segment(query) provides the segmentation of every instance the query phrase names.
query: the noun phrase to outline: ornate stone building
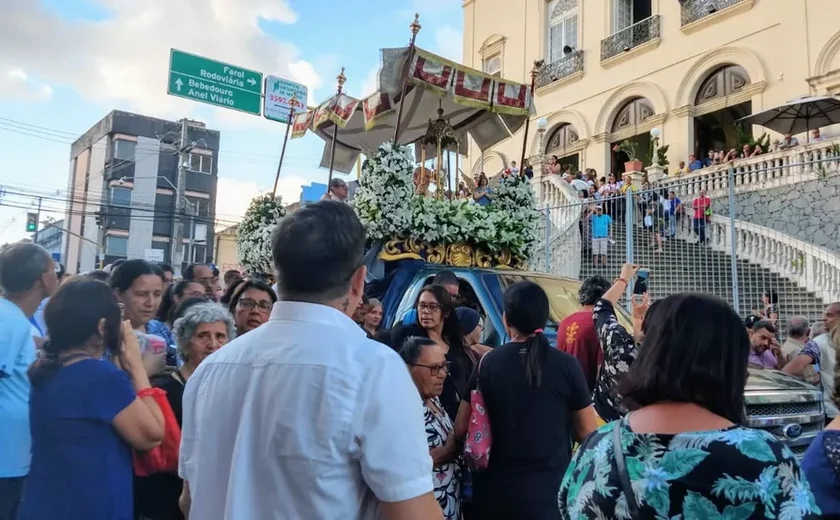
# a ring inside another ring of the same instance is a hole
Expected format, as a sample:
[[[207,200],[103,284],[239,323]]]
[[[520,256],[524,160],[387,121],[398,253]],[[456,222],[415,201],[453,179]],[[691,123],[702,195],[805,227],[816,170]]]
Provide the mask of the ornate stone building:
[[[522,0],[512,3],[505,0],[464,0],[464,59],[466,64],[491,74],[528,83],[535,59],[545,61],[536,79],[535,103],[537,108],[526,147],[526,155],[538,161],[550,154],[560,157],[562,163],[595,168],[599,175],[623,171],[626,154],[613,152],[613,144],[630,140],[644,161],[650,145],[650,131],[658,129],[662,144],[671,145],[668,157],[672,167],[692,153],[704,156],[709,149],[732,149],[739,141],[735,120],[801,96],[840,92],[840,2],[833,0]],[[515,136],[483,154],[472,145],[469,162],[473,172],[496,173],[512,160],[520,161],[524,133],[520,130]],[[742,129],[757,135],[765,130],[758,127]],[[542,117],[548,121],[544,129],[537,123]]]

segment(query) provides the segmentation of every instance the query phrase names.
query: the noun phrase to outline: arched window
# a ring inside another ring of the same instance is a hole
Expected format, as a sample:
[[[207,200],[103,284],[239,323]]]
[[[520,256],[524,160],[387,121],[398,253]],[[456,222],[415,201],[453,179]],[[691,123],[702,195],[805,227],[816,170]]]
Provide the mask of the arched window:
[[[559,149],[563,149],[579,140],[578,134],[574,126],[568,123],[563,123],[556,127],[551,133],[545,148],[546,153]]]
[[[700,105],[719,98],[724,98],[730,95],[740,92],[750,81],[749,77],[745,69],[736,65],[726,65],[712,72],[703,82],[698,90],[695,100],[695,105]]]
[[[502,65],[500,53],[495,55],[491,56],[484,59],[483,64],[483,72],[492,75],[501,76],[501,71]]]
[[[547,63],[553,63],[563,59],[567,52],[576,50],[578,46],[578,0],[553,0],[548,3],[547,30]]]
[[[640,124],[649,118],[655,115],[655,111],[652,105],[647,99],[639,97],[628,101],[618,112],[613,122],[612,128],[611,132],[617,132],[626,128],[635,126]]]

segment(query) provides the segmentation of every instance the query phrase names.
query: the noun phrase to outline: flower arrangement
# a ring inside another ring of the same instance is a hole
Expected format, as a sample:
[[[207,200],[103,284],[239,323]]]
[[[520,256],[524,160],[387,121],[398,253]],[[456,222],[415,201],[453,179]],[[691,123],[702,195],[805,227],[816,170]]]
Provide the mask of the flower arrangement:
[[[238,228],[236,238],[238,258],[241,264],[252,274],[268,274],[273,273],[271,247],[271,235],[275,227],[286,214],[281,197],[265,194],[252,200],[249,207]]]
[[[540,215],[536,208],[533,190],[529,181],[518,176],[503,177],[500,181],[492,204],[483,207],[463,199],[453,201],[422,197],[415,194],[413,180],[414,162],[409,148],[386,143],[364,163],[362,179],[354,202],[356,212],[367,228],[370,239],[383,241],[398,237],[434,244],[446,244],[465,243],[488,252],[497,253],[506,250],[523,263],[527,261],[537,240]]]

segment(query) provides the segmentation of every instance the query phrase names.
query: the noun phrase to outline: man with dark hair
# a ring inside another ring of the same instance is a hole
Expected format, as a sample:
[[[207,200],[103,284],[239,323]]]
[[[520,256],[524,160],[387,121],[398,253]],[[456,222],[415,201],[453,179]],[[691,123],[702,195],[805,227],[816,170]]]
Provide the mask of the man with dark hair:
[[[187,281],[194,281],[199,283],[205,287],[208,296],[214,297],[216,293],[216,290],[213,286],[213,281],[214,277],[213,270],[208,264],[189,264],[183,273],[183,279]]]
[[[226,291],[232,283],[243,278],[242,274],[237,270],[227,270],[223,276],[223,281]]]
[[[24,480],[29,471],[31,446],[29,419],[29,403],[30,385],[27,373],[29,367],[36,359],[36,348],[29,319],[33,316],[42,301],[56,290],[58,283],[54,263],[49,253],[39,245],[20,242],[0,248],[0,286],[5,294],[0,299],[0,519],[15,519],[21,499]]]
[[[272,249],[280,296],[267,323],[236,339],[203,361],[191,378],[183,396],[183,427],[179,474],[185,479],[181,505],[188,518],[214,518],[223,510],[229,518],[339,518],[351,520],[414,518],[441,518],[441,511],[433,493],[432,471],[421,399],[401,358],[389,348],[370,339],[350,318],[363,297],[366,270],[364,262],[365,229],[352,209],[343,203],[325,201],[305,206],[284,218],[272,234]]]
[[[448,270],[444,270],[437,273],[433,278],[432,283],[435,284],[442,285],[447,291],[453,299],[457,299],[459,297],[460,289],[460,284],[458,279],[454,272]]]
[[[559,323],[557,335],[557,348],[578,359],[584,373],[590,393],[594,390],[599,368],[603,362],[603,353],[593,319],[593,310],[595,305],[603,296],[612,284],[603,276],[597,275],[588,278],[584,281],[579,290],[579,301],[582,306],[581,310],[569,315]]]
[[[748,334],[750,339],[751,349],[749,356],[749,364],[754,367],[761,368],[775,369],[783,365],[781,348],[776,339],[776,327],[768,320],[760,320],[755,322]]]

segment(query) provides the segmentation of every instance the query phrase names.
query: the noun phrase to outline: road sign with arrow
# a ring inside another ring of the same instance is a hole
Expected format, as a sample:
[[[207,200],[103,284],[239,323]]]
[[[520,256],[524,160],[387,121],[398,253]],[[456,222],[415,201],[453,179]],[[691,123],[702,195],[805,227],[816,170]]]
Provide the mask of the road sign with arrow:
[[[257,115],[261,115],[263,77],[262,73],[195,55],[173,49],[171,49],[168,85],[168,94]]]

